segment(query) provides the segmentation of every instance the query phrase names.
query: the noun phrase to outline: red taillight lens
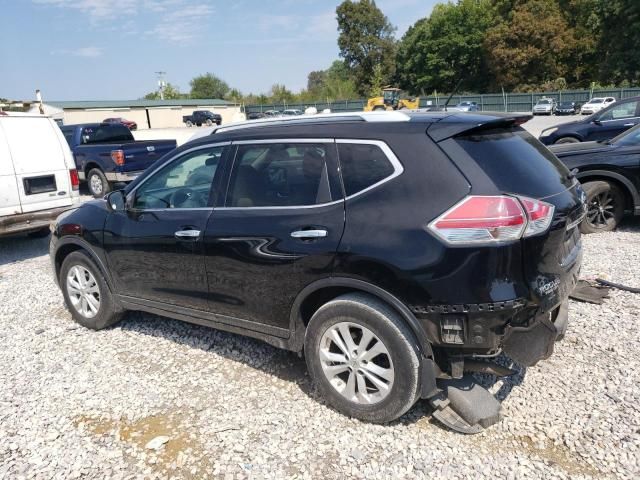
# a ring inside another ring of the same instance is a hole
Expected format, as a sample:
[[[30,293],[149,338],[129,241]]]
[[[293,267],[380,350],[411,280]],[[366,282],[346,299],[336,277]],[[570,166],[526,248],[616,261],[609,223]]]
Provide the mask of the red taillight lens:
[[[429,229],[448,243],[455,244],[493,243],[519,239],[522,235],[527,223],[526,215],[517,199],[513,197],[503,196],[469,196],[429,224]]]
[[[554,205],[538,200],[524,197],[518,197],[525,209],[528,219],[527,227],[524,233],[524,237],[532,236],[546,231],[549,227],[553,218],[555,208]]]
[[[70,168],[69,173],[71,184],[73,190],[79,190],[79,178],[78,173],[76,169],[71,169]]]
[[[554,206],[542,201],[522,197],[500,196],[468,196],[428,225],[428,228],[447,243],[453,245],[478,244],[489,244],[516,240],[538,234],[547,230],[553,217]]]
[[[125,156],[123,150],[114,150],[112,151],[111,152],[111,157],[115,164],[120,166],[124,165],[125,161]]]

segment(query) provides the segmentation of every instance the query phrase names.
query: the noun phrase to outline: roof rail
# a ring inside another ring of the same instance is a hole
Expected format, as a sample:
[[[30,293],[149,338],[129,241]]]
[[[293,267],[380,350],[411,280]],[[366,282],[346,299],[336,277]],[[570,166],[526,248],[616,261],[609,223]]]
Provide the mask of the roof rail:
[[[352,112],[321,114],[294,116],[296,117],[281,117],[267,118],[237,122],[232,123],[218,127],[213,130],[212,134],[225,132],[242,129],[266,126],[283,125],[293,125],[297,124],[340,121],[388,122],[404,122],[410,120],[410,116],[403,112],[397,111],[376,111],[374,112]]]

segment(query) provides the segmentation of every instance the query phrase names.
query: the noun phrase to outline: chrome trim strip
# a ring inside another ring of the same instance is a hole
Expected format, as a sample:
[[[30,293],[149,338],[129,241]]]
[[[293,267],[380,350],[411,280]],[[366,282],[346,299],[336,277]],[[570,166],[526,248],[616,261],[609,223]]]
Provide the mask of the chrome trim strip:
[[[321,204],[307,205],[281,206],[266,206],[244,207],[216,207],[215,209],[216,211],[221,210],[272,210],[297,209],[303,209],[318,208],[325,207],[341,203],[345,200],[344,199],[341,199],[330,202]]]
[[[335,143],[335,139],[331,138],[278,138],[276,139],[248,140],[238,140],[230,142],[233,145],[240,145],[263,144],[286,143]]]

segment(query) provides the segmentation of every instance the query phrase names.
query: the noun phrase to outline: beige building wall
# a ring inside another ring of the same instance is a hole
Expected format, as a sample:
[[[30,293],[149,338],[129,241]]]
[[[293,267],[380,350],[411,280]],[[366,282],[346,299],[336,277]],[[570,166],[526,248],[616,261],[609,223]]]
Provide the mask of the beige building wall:
[[[195,110],[207,110],[221,115],[223,124],[232,122],[235,115],[240,113],[240,106],[211,106],[203,105],[194,107],[179,107],[128,108],[100,109],[64,110],[64,124],[70,125],[71,124],[100,122],[107,118],[116,117],[122,117],[136,122],[139,130],[148,129],[147,112],[148,112],[151,128],[171,128],[184,126],[182,119],[183,116],[190,115]]]

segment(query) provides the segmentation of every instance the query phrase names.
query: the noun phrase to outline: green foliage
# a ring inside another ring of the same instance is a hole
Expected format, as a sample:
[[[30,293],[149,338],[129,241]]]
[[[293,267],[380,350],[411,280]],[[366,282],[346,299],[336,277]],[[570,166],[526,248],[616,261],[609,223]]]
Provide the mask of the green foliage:
[[[429,18],[421,19],[409,29],[402,39],[398,48],[397,61],[397,76],[400,87],[415,94],[435,89],[441,91],[451,91],[459,80],[463,80],[460,89],[485,90],[488,82],[483,43],[485,32],[493,21],[494,13],[490,0],[461,0],[457,3],[436,4]]]
[[[340,55],[344,60],[346,65],[352,69],[352,74],[359,94],[366,95],[371,89],[376,66],[379,66],[384,81],[391,81],[395,72],[395,40],[393,36],[395,29],[373,0],[345,0],[337,7],[336,12],[339,33],[338,44]]]
[[[195,77],[190,81],[191,92],[190,93],[191,98],[210,99],[208,98],[222,99],[226,97],[230,90],[229,85],[224,81],[211,73],[206,73],[206,74]]]
[[[177,86],[172,85],[171,83],[167,83],[163,89],[163,93],[164,99],[169,100],[185,98],[189,95],[181,94]],[[160,100],[161,96],[159,91],[155,91],[149,93],[144,96],[144,99],[151,100]]]

